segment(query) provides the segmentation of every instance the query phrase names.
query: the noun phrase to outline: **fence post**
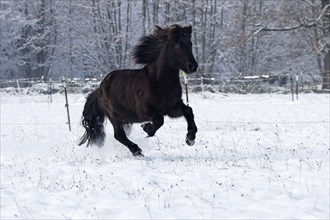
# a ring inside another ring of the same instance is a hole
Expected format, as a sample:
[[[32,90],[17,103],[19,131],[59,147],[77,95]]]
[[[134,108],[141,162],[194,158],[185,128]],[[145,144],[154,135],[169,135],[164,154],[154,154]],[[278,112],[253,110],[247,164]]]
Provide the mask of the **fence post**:
[[[293,87],[294,89],[293,80],[293,75],[292,74],[290,75],[291,87],[292,100],[294,103],[294,90]]]
[[[298,94],[299,90],[298,92],[299,86],[299,76],[300,75],[296,74],[296,98],[298,101]]]
[[[201,79],[201,86],[202,92],[204,92],[203,79],[202,75],[200,79]]]
[[[48,89],[49,91],[48,98],[50,103],[52,103],[52,85],[51,76],[49,79]]]
[[[17,85],[17,91],[20,92],[21,91],[20,86],[18,78],[16,81]]]
[[[184,79],[185,88],[186,96],[186,105],[189,106],[188,90],[188,79],[186,74],[183,70],[182,72]]]
[[[66,81],[65,77],[63,77],[64,89],[66,103],[65,106],[67,108],[67,112],[68,122],[67,122],[69,127],[69,131],[71,131],[70,115],[69,111],[69,107],[67,94]]]

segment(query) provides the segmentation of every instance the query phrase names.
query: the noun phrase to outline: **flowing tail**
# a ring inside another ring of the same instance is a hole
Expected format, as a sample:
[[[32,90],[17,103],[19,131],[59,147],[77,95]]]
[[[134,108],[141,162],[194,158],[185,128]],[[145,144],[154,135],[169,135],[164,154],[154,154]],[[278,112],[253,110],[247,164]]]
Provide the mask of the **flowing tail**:
[[[79,144],[80,145],[84,144],[87,140],[87,146],[90,144],[95,144],[100,147],[103,146],[104,141],[105,137],[104,127],[103,124],[105,119],[105,115],[99,104],[98,98],[100,95],[100,89],[98,88],[88,96],[84,107],[82,119],[82,124],[85,129],[85,133],[84,134],[81,138]]]

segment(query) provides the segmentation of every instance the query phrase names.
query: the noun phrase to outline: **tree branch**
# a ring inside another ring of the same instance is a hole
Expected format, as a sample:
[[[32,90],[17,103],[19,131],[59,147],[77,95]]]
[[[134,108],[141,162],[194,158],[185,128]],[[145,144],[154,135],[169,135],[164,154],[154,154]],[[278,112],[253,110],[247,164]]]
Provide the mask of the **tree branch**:
[[[320,22],[323,16],[324,16],[327,14],[327,10],[330,9],[330,4],[327,4],[322,10],[320,14],[317,18],[310,22],[306,22],[300,21],[300,23],[298,25],[286,27],[268,27],[262,24],[258,24],[254,25],[254,29],[249,40],[253,38],[254,36],[260,32],[264,31],[273,32],[281,32],[290,31],[302,28],[309,28],[318,26],[318,22]]]

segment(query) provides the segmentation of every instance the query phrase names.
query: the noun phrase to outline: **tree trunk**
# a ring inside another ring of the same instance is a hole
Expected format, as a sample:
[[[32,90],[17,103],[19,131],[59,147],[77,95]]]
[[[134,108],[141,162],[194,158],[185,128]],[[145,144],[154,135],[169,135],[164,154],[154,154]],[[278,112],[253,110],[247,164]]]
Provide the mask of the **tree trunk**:
[[[194,50],[195,50],[194,53],[197,61],[198,59],[199,61],[199,49],[197,45],[198,45],[198,41],[197,30],[196,31],[197,27],[196,11],[197,9],[196,4],[196,0],[192,0],[192,9],[193,7],[192,12],[193,13],[192,16],[193,16],[192,21],[193,27],[194,29],[193,34]]]
[[[323,79],[323,82],[322,89],[330,89],[330,46],[328,41],[328,45],[325,46],[324,68],[322,75]],[[330,35],[330,9],[329,4],[330,6],[330,0],[322,0],[322,9],[324,9],[327,7],[325,14],[323,18],[323,29],[325,37],[329,39]]]
[[[330,89],[330,51],[329,48],[326,54],[325,53],[324,62],[324,70],[322,74],[323,80],[322,90],[323,89]]]
[[[247,64],[248,60],[247,51],[246,31],[248,12],[248,0],[244,0],[242,1],[243,5],[242,12],[241,34],[240,57],[240,64],[238,69],[241,75],[247,75]]]

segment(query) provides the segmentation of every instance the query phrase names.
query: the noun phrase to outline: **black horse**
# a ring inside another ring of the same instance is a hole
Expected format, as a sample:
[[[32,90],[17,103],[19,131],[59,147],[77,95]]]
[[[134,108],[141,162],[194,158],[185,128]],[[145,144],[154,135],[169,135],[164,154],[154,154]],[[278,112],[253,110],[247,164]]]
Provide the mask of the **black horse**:
[[[191,38],[192,28],[191,26],[182,27],[178,25],[173,25],[163,28],[156,26],[153,34],[141,38],[139,44],[133,48],[132,56],[136,64],[146,64],[142,69],[132,69],[116,70],[108,74],[103,80],[98,88],[88,96],[83,111],[82,124],[86,130],[80,141],[79,146],[87,141],[87,145],[92,143],[102,147],[105,136],[103,124],[106,116],[108,117],[114,128],[114,137],[121,143],[128,147],[134,156],[143,156],[142,151],[138,146],[127,138],[124,128],[124,126],[136,123],[148,122],[142,125],[143,130],[150,136],[153,136],[158,129],[163,125],[165,115],[174,118],[182,116],[186,118],[188,126],[187,130],[186,141],[187,145],[193,145],[195,141],[195,137],[197,130],[194,120],[194,116],[191,108],[183,103],[181,98],[182,94],[182,90],[179,78],[179,71],[182,70],[188,73],[192,73],[197,70],[198,65],[193,55]]]

